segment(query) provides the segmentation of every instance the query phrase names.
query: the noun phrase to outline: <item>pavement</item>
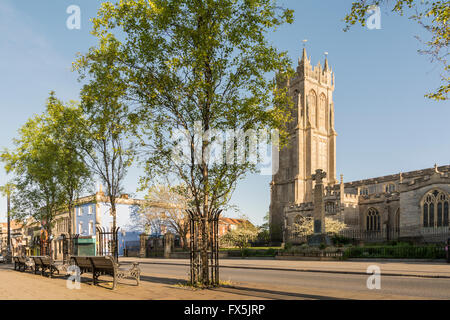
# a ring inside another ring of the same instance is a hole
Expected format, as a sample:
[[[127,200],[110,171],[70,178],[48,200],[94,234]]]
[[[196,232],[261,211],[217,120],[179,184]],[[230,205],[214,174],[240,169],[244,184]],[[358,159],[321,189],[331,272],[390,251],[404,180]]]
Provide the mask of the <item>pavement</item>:
[[[142,270],[140,287],[134,280],[121,280],[116,290],[110,290],[110,277],[100,277],[104,282],[99,286],[92,286],[90,273],[82,277],[80,289],[68,289],[67,278],[60,274],[51,279],[40,275],[36,275],[29,271],[23,272],[14,271],[12,265],[0,264],[0,300],[164,300],[313,300],[350,299],[367,300],[430,299],[421,295],[395,291],[357,290],[352,290],[349,283],[353,281],[357,287],[366,285],[367,267],[374,264],[379,266],[383,275],[391,274],[394,281],[415,281],[415,286],[422,289],[422,281],[442,281],[437,283],[445,287],[448,279],[424,279],[420,281],[417,277],[440,278],[450,278],[450,265],[443,263],[368,262],[340,261],[290,261],[267,259],[225,259],[220,261],[221,268],[246,275],[243,281],[229,283],[220,288],[201,290],[193,289],[185,285],[188,278],[188,270],[189,260],[163,259],[120,258],[120,263],[139,262]],[[259,274],[268,274],[271,270],[280,270],[268,284],[253,280]],[[329,285],[313,286],[307,280],[315,281],[321,272],[325,273],[325,281]],[[288,282],[277,281],[278,277],[284,277],[287,272],[290,277],[305,279],[295,284]],[[342,287],[332,286],[334,280],[343,282]],[[415,277],[416,279],[394,277],[399,276]],[[431,287],[435,288],[435,284],[430,282]]]
[[[67,286],[67,278],[62,275],[56,275],[51,279],[29,271],[23,272],[15,271],[12,265],[0,264],[0,300],[251,300],[268,299],[263,297],[259,298],[251,295],[227,291],[227,288],[223,288],[207,290],[196,290],[189,287],[179,285],[182,281],[176,277],[169,277],[159,274],[142,273],[141,278],[141,284],[137,286],[135,280],[121,280],[115,290],[111,290],[111,277],[100,277],[100,281],[106,281],[97,286],[91,285],[92,277],[91,273],[81,277],[81,282],[80,289],[69,289]]]
[[[382,276],[398,276],[411,277],[434,278],[445,278],[450,279],[450,264],[443,262],[420,262],[416,261],[408,262],[403,261],[399,262],[378,260],[364,261],[305,261],[246,258],[244,259],[224,259],[220,260],[220,268],[227,268],[265,270],[293,271],[304,272],[317,272],[341,274],[348,274],[367,275],[367,268],[374,265],[380,267]],[[189,266],[189,260],[185,259],[166,259],[144,258],[120,258],[120,262],[127,262],[136,261],[143,264],[182,265]]]
[[[156,271],[144,271],[141,275],[141,282],[139,287],[133,280],[121,280],[114,291],[110,289],[110,277],[100,277],[100,280],[106,281],[97,286],[91,284],[91,276],[82,277],[80,289],[68,289],[66,277],[57,275],[51,279],[28,271],[24,272],[14,271],[11,265],[1,265],[0,270],[0,300],[7,300],[186,300],[211,301],[218,300],[222,301],[259,300],[385,300],[425,299],[421,297],[393,294],[375,293],[368,290],[361,292],[341,290],[330,288],[313,288],[305,286],[296,286],[295,288],[274,283],[269,286],[256,283],[243,282],[233,283],[215,289],[197,290],[179,284],[186,283],[187,275],[183,276],[166,274],[163,268]]]

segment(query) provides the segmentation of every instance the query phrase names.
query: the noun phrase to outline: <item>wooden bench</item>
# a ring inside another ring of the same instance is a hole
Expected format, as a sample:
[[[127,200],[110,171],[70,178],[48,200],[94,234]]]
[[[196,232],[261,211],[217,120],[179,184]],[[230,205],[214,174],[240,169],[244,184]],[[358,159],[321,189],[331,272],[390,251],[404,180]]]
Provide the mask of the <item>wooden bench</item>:
[[[54,272],[60,273],[58,267],[50,256],[32,256],[30,257],[34,262],[34,272],[36,275],[40,268],[41,274],[42,275],[44,276],[46,272],[47,269],[49,273],[49,277],[52,278]]]
[[[71,258],[72,264],[77,266],[80,270],[80,274],[87,273],[93,273],[93,284],[97,285],[99,281],[98,278],[101,276],[107,275],[113,277],[113,282],[112,289],[114,290],[116,286],[119,279],[130,278],[134,278],[137,282],[138,286],[140,282],[140,269],[138,263],[134,263],[130,269],[124,268],[117,264],[112,256],[72,256]]]
[[[80,274],[87,273],[92,273],[93,271],[91,260],[90,261],[89,257],[83,256],[72,256],[70,259],[71,263],[69,264],[74,265],[76,265],[80,270]]]
[[[14,270],[22,271],[23,272],[27,269],[33,270],[34,265],[33,264],[31,261],[29,261],[27,257],[23,256],[15,256],[17,257],[13,257],[14,265]]]
[[[21,269],[21,265],[19,259],[19,257],[13,256],[14,268],[14,270],[19,270]]]
[[[24,257],[14,256],[13,258],[14,266],[14,270],[23,271],[21,270],[25,268],[25,262],[23,258]]]

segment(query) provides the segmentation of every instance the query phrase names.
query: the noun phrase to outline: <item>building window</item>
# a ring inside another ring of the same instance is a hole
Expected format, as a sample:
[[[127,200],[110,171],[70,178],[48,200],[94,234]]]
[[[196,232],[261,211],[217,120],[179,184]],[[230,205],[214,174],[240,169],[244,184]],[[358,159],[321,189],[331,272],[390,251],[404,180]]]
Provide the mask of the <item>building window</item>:
[[[311,90],[308,95],[308,109],[309,119],[312,127],[316,127],[316,123],[317,105],[317,96],[314,90]]]
[[[82,208],[81,207],[77,207],[76,210],[77,210],[77,214],[78,216],[82,216]]]
[[[367,213],[366,218],[366,230],[369,231],[381,231],[381,220],[379,212],[375,209],[374,208],[370,208]]]
[[[448,227],[449,225],[449,198],[444,192],[437,190],[433,190],[426,194],[423,201],[422,208],[422,215],[423,227],[427,228]]]
[[[79,234],[81,235],[83,232],[83,222],[80,222],[79,225]]]
[[[88,229],[89,234],[87,235],[92,235],[94,234],[93,227],[93,223],[91,220],[89,223],[89,231]]]
[[[360,191],[360,195],[369,195],[369,191],[368,188],[362,188]]]
[[[319,104],[319,113],[318,117],[319,121],[319,128],[322,129],[326,129],[326,104],[327,106],[326,98],[324,94],[321,94]]]
[[[335,214],[336,212],[336,207],[334,202],[328,202],[327,204],[326,202],[325,209],[326,213],[331,214]]]
[[[299,94],[297,90],[295,90],[294,95],[294,102],[295,106],[292,110],[292,120],[293,118],[292,126],[294,126],[297,124],[298,120],[298,111],[299,103],[301,99],[301,95]]]
[[[88,208],[88,214],[91,215],[93,211],[93,207],[90,205]]]
[[[395,231],[398,232],[400,231],[400,209],[397,209],[395,216]]]
[[[396,190],[395,185],[396,184],[391,183],[389,184],[387,184],[385,188],[385,192],[387,193],[391,193],[395,191]]]

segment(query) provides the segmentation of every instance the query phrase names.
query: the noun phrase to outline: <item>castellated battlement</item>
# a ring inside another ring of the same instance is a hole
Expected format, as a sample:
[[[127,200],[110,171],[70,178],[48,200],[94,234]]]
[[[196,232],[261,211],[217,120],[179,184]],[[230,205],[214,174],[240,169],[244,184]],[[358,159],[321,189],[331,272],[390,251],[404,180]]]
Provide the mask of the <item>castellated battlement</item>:
[[[292,204],[286,207],[286,211],[312,211],[314,208],[314,204],[311,202],[306,202],[308,203]]]
[[[427,170],[425,174],[425,171],[423,176],[413,177],[409,179],[404,179],[399,183],[400,191],[404,192],[413,189],[419,188],[424,185],[430,184],[431,183],[435,184],[436,183],[442,183],[447,184],[450,180],[450,175],[449,171],[440,171],[440,168],[437,167],[432,171]]]
[[[344,193],[344,197],[343,198],[344,202],[345,202],[349,201],[354,202],[359,200],[359,195],[355,194],[352,194]]]
[[[302,79],[306,77],[310,79],[310,80],[314,80],[323,85],[334,88],[334,84],[335,80],[334,78],[334,74],[331,67],[329,67],[328,61],[326,58],[323,68],[320,62],[320,60],[316,66],[311,65],[311,58],[307,58],[306,49],[303,49],[303,54],[301,59],[299,59],[298,64],[296,76],[295,76],[293,81]]]
[[[345,183],[345,188],[352,188],[363,187],[375,184],[381,184],[391,182],[398,182],[402,184],[415,183],[419,181],[425,181],[423,180],[419,180],[427,176],[430,176],[436,173],[436,169],[443,177],[449,177],[450,169],[450,165],[445,165],[438,167],[425,169],[406,172],[398,174],[388,175],[380,177],[361,180],[354,181]],[[414,180],[416,182],[410,182]]]
[[[397,192],[385,193],[378,193],[366,195],[361,195],[360,194],[359,199],[361,202],[368,201],[377,201],[394,200],[399,198],[400,194],[400,193],[396,191]]]
[[[333,197],[337,198],[340,197],[340,191],[339,189],[335,190],[337,189],[332,189],[332,187],[326,187],[325,190],[325,197]]]

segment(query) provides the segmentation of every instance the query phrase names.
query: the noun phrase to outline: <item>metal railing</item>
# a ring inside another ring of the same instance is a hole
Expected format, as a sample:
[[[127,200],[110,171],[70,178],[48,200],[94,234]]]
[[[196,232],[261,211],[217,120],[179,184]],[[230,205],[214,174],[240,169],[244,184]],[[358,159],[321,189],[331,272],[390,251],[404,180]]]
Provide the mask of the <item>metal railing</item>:
[[[378,231],[373,231],[354,229],[344,230],[336,234],[338,236],[351,240],[370,242],[401,241],[412,241],[422,243],[439,243],[446,242],[450,237],[450,231],[449,227],[429,228],[424,228],[421,226],[407,226],[409,227],[397,228],[389,228]],[[307,243],[308,239],[308,235],[297,235],[290,233],[286,239],[288,243],[298,244]],[[336,236],[334,234],[329,234],[330,237]]]
[[[114,257],[117,262],[118,258],[118,234],[119,226],[114,230],[109,231],[105,228],[97,227],[96,239],[97,245],[97,255],[102,256],[110,255]]]

